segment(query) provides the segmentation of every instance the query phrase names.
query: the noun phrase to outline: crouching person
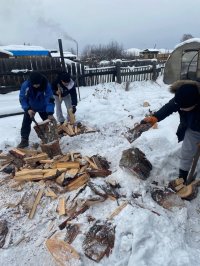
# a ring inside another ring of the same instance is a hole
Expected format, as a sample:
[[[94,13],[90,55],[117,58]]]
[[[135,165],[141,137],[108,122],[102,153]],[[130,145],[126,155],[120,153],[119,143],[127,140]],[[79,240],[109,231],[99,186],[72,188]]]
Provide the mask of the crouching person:
[[[29,146],[29,137],[31,130],[31,124],[36,113],[38,112],[42,120],[50,119],[54,119],[53,115],[54,113],[54,99],[53,94],[50,83],[48,83],[47,78],[39,72],[32,72],[29,77],[29,79],[24,82],[21,86],[19,97],[20,103],[22,108],[24,112],[23,120],[21,130],[21,141],[17,147],[22,148]]]
[[[180,123],[177,132],[178,142],[183,141],[182,145],[181,152],[179,167],[179,178],[183,178],[186,184],[188,173],[192,163],[193,158],[198,148],[197,144],[200,143],[200,83],[193,81],[186,80],[182,81],[178,81],[171,85],[170,91],[176,95],[172,99],[159,110],[152,115],[143,119],[140,123],[149,123],[153,126],[157,122],[161,121],[170,115],[174,112],[178,112],[180,116]]]
[[[62,108],[62,103],[63,101],[65,105],[68,113],[71,108],[73,113],[77,112],[76,111],[77,101],[77,96],[75,83],[72,79],[69,73],[65,72],[63,72],[57,76],[56,80],[52,84],[54,96],[55,98],[56,112],[57,120],[60,124],[64,123],[65,119],[63,115]]]

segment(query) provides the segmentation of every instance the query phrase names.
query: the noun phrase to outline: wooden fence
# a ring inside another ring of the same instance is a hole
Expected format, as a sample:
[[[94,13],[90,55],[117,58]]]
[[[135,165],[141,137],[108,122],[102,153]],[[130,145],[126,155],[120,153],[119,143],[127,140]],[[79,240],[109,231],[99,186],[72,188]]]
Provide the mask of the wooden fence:
[[[42,73],[47,77],[51,83],[56,76],[58,72],[62,70],[61,66],[60,59],[48,57],[33,57],[31,58],[14,58],[0,59],[0,93],[5,93],[16,90],[19,90],[20,86],[24,80],[28,77],[29,73],[34,70],[40,71]]]
[[[80,86],[92,86],[101,83],[116,82],[120,83],[130,81],[156,80],[158,76],[162,74],[164,69],[164,65],[158,65],[155,60],[151,65],[133,67],[122,65],[119,61],[115,66],[96,68],[86,68],[83,64],[73,63],[70,65],[66,65],[66,71],[70,73],[72,77],[77,83]],[[16,90],[19,90],[21,83],[26,79],[31,71],[36,70],[46,75],[49,81],[52,82],[56,75],[63,69],[61,65],[61,61],[59,58],[39,57],[32,58],[2,59],[0,61],[0,94],[5,93]]]

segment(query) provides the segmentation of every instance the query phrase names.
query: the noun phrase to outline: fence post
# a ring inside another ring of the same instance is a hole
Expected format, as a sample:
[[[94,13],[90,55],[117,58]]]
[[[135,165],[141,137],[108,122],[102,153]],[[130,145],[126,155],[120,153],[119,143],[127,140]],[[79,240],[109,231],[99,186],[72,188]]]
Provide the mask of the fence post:
[[[116,71],[117,83],[121,84],[121,75],[120,66],[121,66],[120,62],[117,62],[116,65]]]
[[[158,62],[154,61],[152,63],[152,69],[153,73],[152,78],[153,81],[156,81],[157,77],[157,63]]]
[[[66,71],[66,68],[64,58],[63,49],[62,44],[62,40],[60,39],[58,39],[59,47],[61,62],[63,72],[64,71]]]

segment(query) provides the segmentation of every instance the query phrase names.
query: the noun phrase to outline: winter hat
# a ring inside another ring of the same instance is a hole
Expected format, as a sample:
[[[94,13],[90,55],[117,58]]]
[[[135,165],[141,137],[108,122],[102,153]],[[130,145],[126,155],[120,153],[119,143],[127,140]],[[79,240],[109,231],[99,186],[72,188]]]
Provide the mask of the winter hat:
[[[65,72],[63,72],[62,74],[61,72],[60,79],[60,80],[64,82],[69,83],[71,78],[69,73]]]
[[[36,84],[40,84],[41,86],[42,80],[42,75],[38,72],[32,72],[29,77],[29,79],[32,85]]]
[[[176,91],[175,96],[175,101],[179,106],[181,108],[187,108],[191,107],[195,105],[199,102],[199,97],[200,95],[198,89],[199,88],[195,85],[191,84],[184,84]]]

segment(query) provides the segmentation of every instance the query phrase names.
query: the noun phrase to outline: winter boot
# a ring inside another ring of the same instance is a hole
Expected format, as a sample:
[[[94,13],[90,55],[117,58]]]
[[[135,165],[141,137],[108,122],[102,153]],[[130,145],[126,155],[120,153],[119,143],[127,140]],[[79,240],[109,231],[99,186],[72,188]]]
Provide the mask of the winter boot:
[[[20,143],[18,144],[17,148],[24,148],[29,146],[29,140],[27,139],[22,138]]]
[[[188,183],[187,182],[187,178],[189,171],[184,171],[186,170],[179,169],[179,178],[183,178],[184,180],[184,184]],[[194,177],[194,179],[195,179],[195,178]],[[193,180],[192,179],[192,181],[193,181]]]

